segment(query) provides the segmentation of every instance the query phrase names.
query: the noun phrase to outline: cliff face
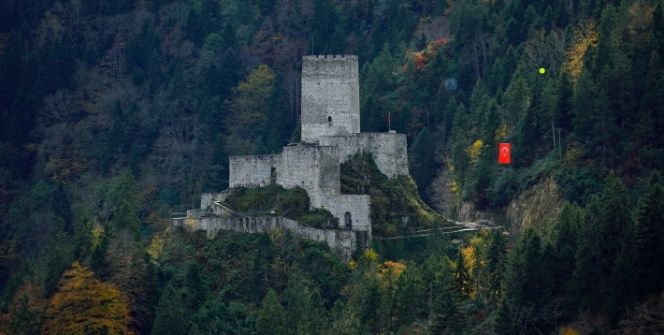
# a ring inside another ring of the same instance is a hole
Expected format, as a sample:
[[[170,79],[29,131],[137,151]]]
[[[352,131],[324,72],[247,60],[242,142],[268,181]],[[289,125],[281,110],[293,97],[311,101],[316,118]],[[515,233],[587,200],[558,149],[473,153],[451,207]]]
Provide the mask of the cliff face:
[[[515,232],[520,232],[529,227],[533,227],[539,230],[547,230],[550,226],[554,224],[562,205],[563,201],[559,187],[554,178],[550,177],[541,181],[530,188],[522,192],[514,199],[509,203],[506,209],[506,213],[510,231]]]

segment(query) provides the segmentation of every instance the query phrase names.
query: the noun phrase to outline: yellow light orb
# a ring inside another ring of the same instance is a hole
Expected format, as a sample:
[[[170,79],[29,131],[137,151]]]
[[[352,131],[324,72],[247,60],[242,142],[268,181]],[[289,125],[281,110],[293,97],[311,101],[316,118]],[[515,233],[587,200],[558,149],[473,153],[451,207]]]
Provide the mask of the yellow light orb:
[[[545,74],[546,70],[546,69],[542,67],[540,68],[539,69],[539,73],[541,74]]]

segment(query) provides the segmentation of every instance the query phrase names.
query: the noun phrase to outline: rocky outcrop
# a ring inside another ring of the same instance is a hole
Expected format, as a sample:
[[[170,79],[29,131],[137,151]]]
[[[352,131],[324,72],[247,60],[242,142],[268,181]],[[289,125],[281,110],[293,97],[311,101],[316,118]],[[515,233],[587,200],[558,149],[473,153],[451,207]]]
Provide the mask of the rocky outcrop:
[[[514,199],[509,204],[506,209],[507,219],[510,224],[510,231],[518,233],[528,227],[533,227],[539,229],[544,229],[554,223],[562,206],[563,202],[559,187],[554,178],[550,177],[543,180],[521,193]]]

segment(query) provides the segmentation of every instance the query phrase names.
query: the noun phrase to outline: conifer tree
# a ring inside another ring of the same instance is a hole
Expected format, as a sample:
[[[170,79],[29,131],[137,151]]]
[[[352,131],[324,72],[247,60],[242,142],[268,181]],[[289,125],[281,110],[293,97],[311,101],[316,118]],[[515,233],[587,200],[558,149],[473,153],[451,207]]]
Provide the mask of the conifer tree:
[[[582,210],[577,206],[567,202],[562,208],[553,231],[552,241],[555,252],[555,258],[552,265],[552,279],[555,284],[553,294],[558,296],[570,294],[570,281],[576,267],[575,257],[577,252],[578,244],[579,229],[583,224],[583,215]]]
[[[435,334],[463,334],[465,322],[464,314],[461,307],[461,297],[456,286],[453,270],[447,257],[442,258],[442,266],[439,272],[435,276],[432,285],[432,306],[430,312],[431,331]]]
[[[660,292],[664,286],[664,188],[660,174],[656,172],[651,175],[648,188],[646,192],[639,201],[637,209],[636,236],[636,260],[638,263],[640,295],[643,297],[655,293]]]
[[[180,290],[171,284],[168,284],[161,295],[155,314],[156,314],[152,329],[152,335],[165,334],[169,335],[184,334],[188,331],[189,323],[184,304],[182,300]]]
[[[494,230],[491,234],[490,244],[487,252],[486,261],[487,262],[486,269],[488,277],[487,289],[489,303],[496,307],[502,295],[501,285],[502,277],[504,273],[506,252],[506,241],[502,232],[498,230]]]
[[[427,128],[425,126],[418,134],[413,143],[410,149],[409,157],[410,167],[409,171],[418,186],[419,190],[422,192],[431,181],[435,173],[435,164],[431,150],[433,145],[431,135]]]
[[[423,314],[425,305],[423,302],[426,301],[426,287],[420,269],[414,264],[409,264],[405,271],[397,278],[395,295],[396,313],[399,319],[400,325],[408,325]]]
[[[286,315],[285,311],[279,300],[278,296],[274,290],[270,289],[262,300],[260,308],[257,312],[256,321],[256,330],[258,334],[269,334],[282,335],[287,334]]]
[[[458,250],[457,260],[454,272],[455,283],[457,290],[462,297],[469,297],[471,289],[470,277],[463,253],[461,247]]]

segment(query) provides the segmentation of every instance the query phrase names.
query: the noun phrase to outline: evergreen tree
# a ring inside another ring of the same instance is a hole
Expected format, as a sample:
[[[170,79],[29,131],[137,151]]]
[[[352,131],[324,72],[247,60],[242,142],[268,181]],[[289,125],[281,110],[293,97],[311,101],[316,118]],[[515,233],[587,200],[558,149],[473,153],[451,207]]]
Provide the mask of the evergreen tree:
[[[599,244],[599,228],[597,222],[594,217],[598,215],[601,209],[601,200],[599,196],[595,195],[591,199],[589,203],[586,207],[585,224],[580,227],[577,240],[578,244],[576,255],[576,264],[575,271],[573,275],[573,293],[577,298],[579,310],[584,310],[597,307],[601,296],[598,284],[601,277],[600,267],[598,266],[601,255]]]
[[[407,268],[399,277],[396,282],[396,290],[394,295],[396,312],[398,319],[398,323],[403,326],[408,325],[423,315],[425,306],[423,303],[426,299],[426,286],[419,268],[414,264],[409,264]]]
[[[284,309],[279,300],[278,296],[274,290],[270,289],[262,300],[260,308],[257,312],[256,317],[256,330],[258,334],[269,334],[282,335],[287,334],[286,314]]]
[[[599,213],[589,220],[596,220],[594,224],[599,227],[599,235],[595,237],[599,240],[599,246],[600,257],[599,261],[595,266],[599,267],[602,279],[599,284],[603,296],[610,296],[612,293],[611,286],[608,281],[614,271],[616,271],[616,262],[619,258],[622,251],[626,244],[634,242],[628,239],[629,235],[628,233],[631,222],[630,207],[625,188],[620,180],[616,177],[612,175],[607,178],[601,197],[602,203]]]
[[[131,171],[127,170],[110,180],[108,192],[106,195],[106,200],[112,212],[110,220],[115,229],[128,228],[137,234],[140,224],[139,211],[140,207],[137,198],[137,191],[134,177]]]
[[[562,208],[553,231],[552,242],[554,248],[555,256],[552,266],[551,272],[553,277],[553,295],[558,297],[570,295],[570,300],[573,300],[570,282],[576,266],[575,258],[577,253],[579,232],[580,227],[583,226],[583,211],[577,206],[572,204],[566,203]]]
[[[656,172],[651,175],[647,191],[641,198],[638,203],[636,219],[636,259],[638,266],[639,289],[641,297],[643,297],[660,292],[664,286],[664,187],[659,173]]]
[[[456,265],[454,271],[455,284],[458,291],[461,296],[466,298],[470,296],[471,290],[471,281],[470,277],[464,256],[461,248],[459,248],[458,252]]]
[[[409,171],[418,186],[418,188],[422,194],[435,175],[435,167],[434,156],[431,151],[433,145],[432,136],[426,127],[419,132],[410,149],[409,158],[410,167]]]
[[[465,326],[465,319],[461,304],[462,299],[456,286],[454,274],[448,258],[444,257],[442,260],[442,266],[439,272],[436,274],[432,283],[432,304],[429,317],[431,325],[431,332],[435,334],[463,334]]]
[[[156,309],[155,318],[152,329],[152,334],[170,334],[174,335],[187,333],[189,320],[186,318],[187,314],[181,296],[180,290],[170,284],[168,284],[161,295]]]
[[[491,234],[490,242],[487,253],[486,260],[486,269],[488,278],[487,289],[487,296],[489,300],[489,304],[493,306],[497,306],[502,295],[501,284],[505,266],[506,250],[506,246],[507,242],[501,230],[494,230]]]

